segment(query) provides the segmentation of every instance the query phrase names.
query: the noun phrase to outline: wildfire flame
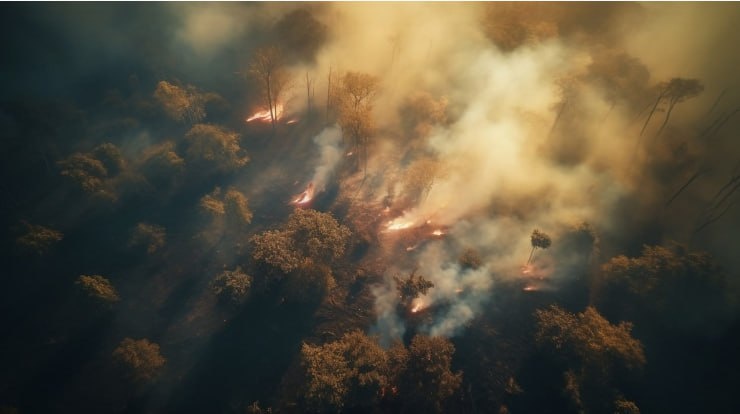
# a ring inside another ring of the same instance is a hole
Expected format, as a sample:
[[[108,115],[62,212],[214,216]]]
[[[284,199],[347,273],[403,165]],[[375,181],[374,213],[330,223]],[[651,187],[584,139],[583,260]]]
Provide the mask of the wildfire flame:
[[[425,299],[421,297],[418,297],[413,300],[411,304],[410,312],[413,313],[417,313],[427,308],[429,304],[425,303]]]
[[[394,231],[406,229],[410,227],[414,224],[412,221],[406,221],[398,219],[397,219],[390,221],[386,226],[386,231]]]
[[[313,182],[311,182],[304,191],[291,201],[291,204],[298,205],[304,205],[310,202],[314,198],[315,192],[315,188]]]
[[[264,122],[271,122],[271,117],[270,110],[268,109],[266,110],[258,111],[246,119],[246,122],[251,122],[255,121]],[[279,120],[283,116],[284,108],[282,104],[277,104],[274,111],[276,120]]]
[[[437,236],[441,236],[445,234],[444,230],[438,229],[434,231],[433,230],[432,235]]]

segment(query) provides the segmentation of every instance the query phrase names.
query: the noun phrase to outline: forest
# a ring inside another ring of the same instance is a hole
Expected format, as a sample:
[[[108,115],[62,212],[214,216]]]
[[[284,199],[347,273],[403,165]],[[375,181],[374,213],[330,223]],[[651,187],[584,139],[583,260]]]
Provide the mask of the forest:
[[[0,414],[49,413],[738,413],[740,377],[740,83],[740,7],[737,3],[381,2],[158,3],[2,3],[0,101]]]

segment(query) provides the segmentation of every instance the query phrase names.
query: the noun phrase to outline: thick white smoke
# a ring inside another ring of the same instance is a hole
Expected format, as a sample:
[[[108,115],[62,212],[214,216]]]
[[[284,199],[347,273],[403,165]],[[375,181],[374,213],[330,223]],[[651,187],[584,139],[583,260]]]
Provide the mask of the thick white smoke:
[[[328,181],[339,163],[343,158],[342,136],[340,128],[336,126],[326,128],[314,138],[314,142],[319,148],[319,159],[313,175],[312,181],[317,191],[321,191],[325,190]]]

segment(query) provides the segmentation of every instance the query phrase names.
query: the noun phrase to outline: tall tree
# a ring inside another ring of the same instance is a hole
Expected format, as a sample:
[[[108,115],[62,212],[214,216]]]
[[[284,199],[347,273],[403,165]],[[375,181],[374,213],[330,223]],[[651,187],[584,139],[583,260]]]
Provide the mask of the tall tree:
[[[666,112],[666,116],[663,123],[657,133],[660,134],[668,122],[672,111],[677,104],[700,94],[704,88],[703,84],[697,79],[672,78],[668,81],[662,82],[658,85],[659,94],[641,130],[640,135],[642,135],[658,107],[662,102],[666,102],[667,106]]]
[[[356,148],[357,159],[366,166],[367,158],[367,147],[374,128],[372,116],[373,101],[379,90],[379,78],[368,74],[357,72],[347,72],[342,76],[340,86],[332,91],[334,95],[331,100],[338,113],[338,122],[342,130],[344,138],[349,140],[351,145]]]
[[[612,324],[598,313],[594,307],[587,307],[583,313],[574,314],[554,305],[546,309],[536,311],[537,329],[535,337],[538,343],[556,352],[556,356],[565,361],[567,369],[563,376],[565,393],[579,412],[606,412],[614,407],[613,401],[622,397],[616,386],[620,377],[619,372],[639,370],[645,365],[646,361],[642,343],[631,335],[632,326],[631,322],[621,322],[617,325]]]
[[[278,108],[282,106],[281,99],[290,82],[290,78],[285,65],[281,51],[276,47],[270,46],[258,49],[255,53],[252,62],[249,67],[249,73],[252,77],[260,86],[261,92],[269,110],[273,132],[275,131],[278,118],[280,114]]]
[[[426,295],[429,289],[434,287],[434,283],[424,278],[423,276],[416,273],[416,269],[414,269],[407,278],[403,279],[397,276],[394,277],[401,302],[405,305],[409,304],[414,299],[422,295]]]
[[[409,347],[405,370],[401,375],[399,387],[399,393],[410,412],[443,412],[443,402],[455,393],[462,383],[462,372],[452,373],[451,368],[452,357],[455,351],[454,345],[447,338],[418,335],[413,338]]]
[[[531,241],[532,249],[530,255],[528,259],[527,264],[529,264],[532,258],[534,251],[538,248],[545,249],[549,248],[551,244],[551,240],[550,236],[539,230],[535,228],[531,235]]]

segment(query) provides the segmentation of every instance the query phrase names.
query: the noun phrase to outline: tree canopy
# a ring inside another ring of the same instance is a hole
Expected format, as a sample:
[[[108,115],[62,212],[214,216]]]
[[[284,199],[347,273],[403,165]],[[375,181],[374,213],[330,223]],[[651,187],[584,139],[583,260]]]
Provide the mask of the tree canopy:
[[[297,209],[279,230],[269,230],[255,236],[251,239],[254,246],[253,257],[258,261],[262,261],[287,273],[299,267],[301,263],[307,260],[317,263],[329,264],[345,254],[350,235],[349,229],[345,226],[339,224],[331,214],[309,209]]]
[[[135,381],[151,381],[160,373],[166,363],[166,359],[161,355],[159,345],[146,339],[135,340],[131,338],[124,338],[112,354],[114,361],[122,367],[128,377]]]
[[[44,226],[31,224],[26,222],[24,222],[26,229],[26,233],[16,239],[17,244],[23,248],[31,250],[39,254],[42,254],[46,252],[56,243],[63,239],[63,234],[56,230]]]
[[[132,233],[129,243],[132,246],[145,246],[148,254],[153,254],[166,245],[166,231],[164,227],[152,224],[142,222],[137,224]]]
[[[188,158],[193,161],[205,163],[220,171],[231,171],[244,166],[249,162],[249,158],[239,144],[239,134],[225,129],[217,125],[205,124],[196,124],[186,133],[185,138],[189,145],[187,152]]]
[[[416,273],[416,268],[409,274],[408,278],[403,279],[397,276],[394,277],[401,302],[407,304],[414,299],[422,295],[426,295],[429,289],[434,287],[434,283],[424,278],[423,276]]]
[[[225,270],[218,274],[211,283],[211,287],[214,293],[222,300],[231,304],[238,304],[244,301],[248,294],[252,284],[253,278],[245,273],[238,265],[234,270]]]
[[[99,275],[80,275],[76,283],[85,294],[89,297],[104,303],[109,303],[107,304],[118,302],[120,299],[116,290],[108,279]]]

